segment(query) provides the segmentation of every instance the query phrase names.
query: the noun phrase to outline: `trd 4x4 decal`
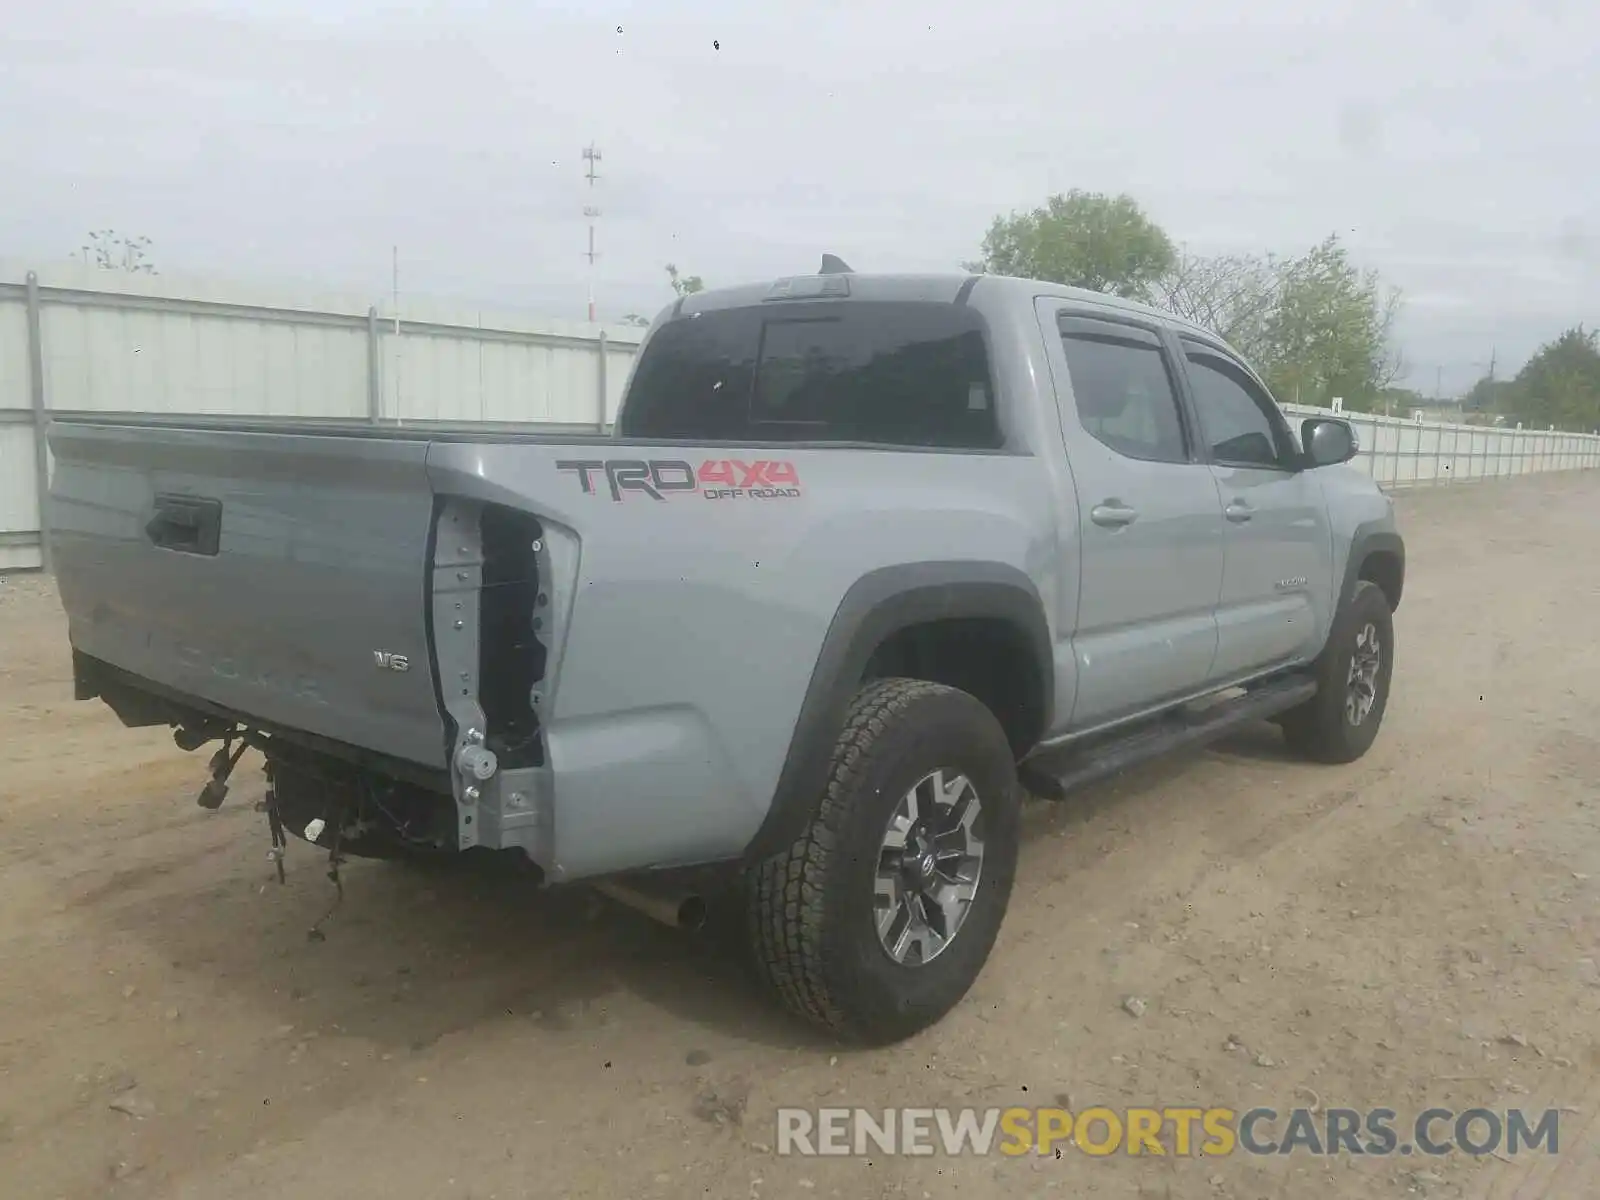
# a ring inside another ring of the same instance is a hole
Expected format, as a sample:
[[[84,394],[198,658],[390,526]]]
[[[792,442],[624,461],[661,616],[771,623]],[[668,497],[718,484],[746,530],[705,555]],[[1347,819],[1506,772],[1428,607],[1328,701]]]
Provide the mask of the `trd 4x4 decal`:
[[[608,459],[604,460],[558,460],[555,464],[557,471],[575,474],[584,494],[597,493],[597,477],[603,479],[613,501],[622,501],[624,493],[636,492],[660,502],[676,493],[696,492],[707,500],[772,499],[799,497],[802,493],[794,463],[783,460],[707,460],[697,469],[685,460]]]

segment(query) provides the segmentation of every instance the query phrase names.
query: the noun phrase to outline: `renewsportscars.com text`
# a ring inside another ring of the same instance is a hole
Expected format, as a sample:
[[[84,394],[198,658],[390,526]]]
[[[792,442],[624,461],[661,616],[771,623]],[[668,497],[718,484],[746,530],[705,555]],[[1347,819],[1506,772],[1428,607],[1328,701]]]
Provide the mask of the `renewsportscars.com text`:
[[[1356,1156],[1559,1153],[1559,1110],[1427,1109],[1405,1120],[1393,1109],[1290,1109],[1166,1106],[1086,1109],[1075,1113],[1063,1108],[910,1108],[870,1110],[861,1108],[778,1109],[776,1153],[806,1156],[930,1155],[963,1156],[1083,1153],[1096,1157],[1117,1154],[1186,1157],[1248,1155]]]

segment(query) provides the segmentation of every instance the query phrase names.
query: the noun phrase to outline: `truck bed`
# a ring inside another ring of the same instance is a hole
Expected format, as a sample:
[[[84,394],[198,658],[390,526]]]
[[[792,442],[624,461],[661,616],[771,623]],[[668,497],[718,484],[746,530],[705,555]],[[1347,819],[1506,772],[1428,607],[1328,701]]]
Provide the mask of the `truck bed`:
[[[49,431],[55,462],[50,515],[56,568],[75,653],[126,681],[230,715],[249,727],[278,730],[410,766],[454,789],[458,846],[520,846],[558,879],[627,866],[708,861],[742,854],[767,815],[834,615],[853,584],[885,566],[881,545],[860,532],[885,519],[896,521],[895,555],[940,562],[956,544],[1023,562],[1036,535],[1006,514],[1048,512],[1041,473],[1005,453],[939,457],[868,447],[711,444],[592,435],[188,420],[132,424],[109,418],[57,420]],[[487,785],[464,774],[459,755],[475,736],[497,753],[501,768]]]

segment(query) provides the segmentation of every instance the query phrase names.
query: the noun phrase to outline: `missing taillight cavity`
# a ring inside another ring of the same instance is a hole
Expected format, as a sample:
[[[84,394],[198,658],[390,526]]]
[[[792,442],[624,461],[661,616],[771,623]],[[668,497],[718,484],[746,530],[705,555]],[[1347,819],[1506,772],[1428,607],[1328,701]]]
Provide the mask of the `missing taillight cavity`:
[[[539,722],[531,700],[533,685],[544,676],[546,649],[539,626],[544,617],[539,600],[538,553],[535,547],[543,533],[538,520],[528,514],[488,504],[482,508],[480,530],[483,559],[479,639],[479,702],[486,719],[486,745],[496,753],[505,769],[542,765],[543,753]]]

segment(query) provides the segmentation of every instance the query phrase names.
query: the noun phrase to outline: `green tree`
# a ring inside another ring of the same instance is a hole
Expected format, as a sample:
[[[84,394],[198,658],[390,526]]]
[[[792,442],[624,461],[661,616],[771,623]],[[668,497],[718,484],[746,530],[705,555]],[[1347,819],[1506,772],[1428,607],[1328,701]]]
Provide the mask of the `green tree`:
[[[1401,360],[1391,345],[1392,327],[1400,305],[1400,292],[1384,286],[1376,271],[1365,271],[1354,265],[1335,234],[1296,259],[1275,260],[1275,301],[1260,330],[1261,344],[1253,357],[1279,401],[1323,405],[1339,395],[1352,410],[1370,410],[1401,371]]]
[[[1357,269],[1336,237],[1330,237],[1301,256],[1284,258],[1273,255],[1231,255],[1208,257],[1181,252],[1155,286],[1156,301],[1170,311],[1222,336],[1260,370],[1280,401],[1324,405],[1339,395],[1351,409],[1362,410],[1407,404],[1405,396],[1384,394],[1402,369],[1399,355],[1392,350],[1391,333],[1400,302],[1399,292],[1385,287],[1376,272]]]
[[[1150,299],[1159,280],[1172,268],[1177,254],[1169,236],[1145,214],[1133,197],[1075,190],[1049,197],[1042,207],[995,218],[983,240],[981,260],[963,265],[970,270],[1056,282],[1139,300]]]
[[[700,292],[705,289],[705,285],[701,277],[697,275],[681,275],[677,266],[669,263],[665,267],[672,288],[676,295],[681,297]]]
[[[1462,399],[1462,408],[1464,413],[1479,412],[1495,414],[1503,414],[1513,411],[1516,386],[1512,380],[1498,380],[1486,375],[1477,380]]]
[[[1533,428],[1542,428],[1553,424],[1559,428],[1586,430],[1600,426],[1600,343],[1595,332],[1580,325],[1569,329],[1537,350],[1517,375],[1507,397],[1511,415]]]

